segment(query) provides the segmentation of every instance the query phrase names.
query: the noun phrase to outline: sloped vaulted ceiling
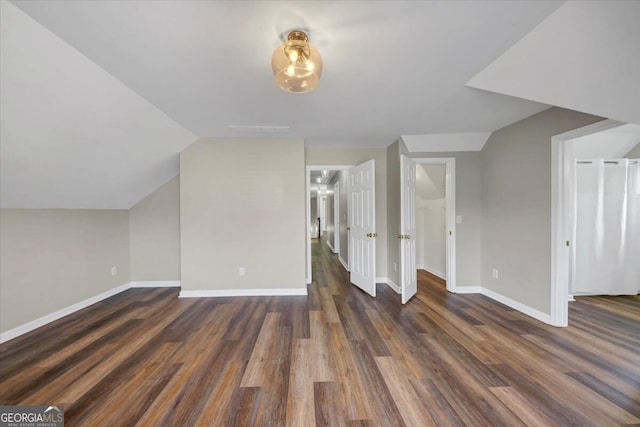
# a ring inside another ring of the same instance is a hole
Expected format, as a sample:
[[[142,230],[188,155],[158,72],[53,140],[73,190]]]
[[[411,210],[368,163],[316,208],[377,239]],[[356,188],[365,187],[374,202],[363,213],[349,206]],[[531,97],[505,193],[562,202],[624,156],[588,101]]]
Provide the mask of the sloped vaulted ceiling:
[[[590,20],[578,3],[596,3],[602,9],[610,2],[510,1],[299,1],[58,1],[19,1],[2,2],[1,72],[0,203],[3,207],[94,208],[128,208],[178,172],[178,153],[198,137],[248,137],[236,130],[252,126],[279,126],[286,131],[272,136],[303,137],[307,146],[385,147],[403,135],[455,135],[457,140],[466,140],[465,135],[484,135],[555,105],[624,120],[636,118],[628,111],[637,105],[626,101],[613,110],[606,94],[590,94],[589,102],[572,102],[585,87],[565,86],[558,88],[551,77],[524,69],[491,71],[533,34],[537,42],[524,51],[527,57],[541,60],[556,41],[555,33],[535,37],[538,32],[561,31],[556,23],[548,27],[547,19]],[[283,32],[299,27],[310,29],[310,38],[323,55],[325,65],[320,85],[313,93],[302,95],[283,92],[274,85],[269,59]],[[612,51],[602,72],[618,72],[620,64],[637,64],[638,53],[629,42]],[[626,80],[611,78],[612,92],[637,89]],[[594,88],[598,70],[590,70],[579,83]],[[601,27],[616,34],[619,30],[609,18]],[[620,59],[629,48],[635,60]],[[531,81],[524,86],[518,79]]]
[[[68,208],[127,209],[177,173],[179,151],[194,141],[196,136],[31,18],[8,2],[2,1],[1,6],[1,60],[0,184],[2,207],[37,208]]]
[[[624,122],[640,124],[640,1],[568,1],[522,39],[471,80],[468,86],[549,104],[605,117]]]

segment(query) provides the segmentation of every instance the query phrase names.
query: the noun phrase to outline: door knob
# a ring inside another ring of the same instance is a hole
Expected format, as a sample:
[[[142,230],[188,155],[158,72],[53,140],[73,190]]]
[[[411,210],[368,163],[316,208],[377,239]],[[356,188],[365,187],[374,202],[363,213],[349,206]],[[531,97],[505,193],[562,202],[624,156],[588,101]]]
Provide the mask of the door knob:
[[[367,237],[373,238],[371,237],[377,237],[378,234],[376,233],[367,233]]]

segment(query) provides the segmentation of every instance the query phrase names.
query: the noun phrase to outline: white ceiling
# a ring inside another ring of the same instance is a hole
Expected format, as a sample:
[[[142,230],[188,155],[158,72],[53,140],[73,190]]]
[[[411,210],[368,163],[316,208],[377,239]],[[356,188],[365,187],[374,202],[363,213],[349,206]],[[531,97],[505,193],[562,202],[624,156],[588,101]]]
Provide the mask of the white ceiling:
[[[640,126],[632,124],[626,124],[618,127],[608,129],[572,140],[572,145],[573,157],[577,159],[595,159],[599,158],[610,159],[622,158],[640,143]]]
[[[558,103],[548,96],[542,103],[464,86],[532,30],[569,6],[556,1],[375,1],[306,1],[302,2],[256,1],[128,1],[2,1],[2,94],[2,176],[2,207],[55,207],[128,208],[177,172],[177,154],[197,137],[262,136],[238,131],[249,126],[282,126],[285,132],[265,136],[303,137],[307,146],[385,147],[401,135],[460,134],[486,134]],[[282,32],[301,27],[310,29],[310,38],[325,59],[320,86],[310,94],[289,94],[275,87],[269,60]],[[581,19],[584,14],[573,5],[564,20]],[[538,50],[549,49],[549,45],[535,45]],[[609,21],[607,30],[618,31]]]
[[[176,174],[178,163],[176,153],[193,142],[196,136],[178,124],[157,108],[133,92],[128,87],[8,3],[1,1],[0,110],[0,192],[2,207],[125,209],[130,207]]]
[[[640,1],[569,1],[469,82],[469,86],[532,100],[601,116],[624,122],[640,124]]]
[[[477,132],[475,133],[458,133],[436,134],[410,135],[402,135],[402,139],[405,145],[410,152],[442,152],[465,151],[481,151],[491,134],[491,132]]]

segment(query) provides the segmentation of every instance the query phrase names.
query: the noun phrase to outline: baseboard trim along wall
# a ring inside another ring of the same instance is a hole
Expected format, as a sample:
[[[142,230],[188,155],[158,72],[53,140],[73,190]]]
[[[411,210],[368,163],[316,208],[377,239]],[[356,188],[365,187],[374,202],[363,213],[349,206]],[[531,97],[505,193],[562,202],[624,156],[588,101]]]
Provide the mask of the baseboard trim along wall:
[[[162,287],[181,287],[181,281],[133,281],[117,287],[97,295],[4,332],[0,333],[0,343],[3,343],[98,302],[131,288]],[[307,296],[307,288],[272,288],[270,289],[241,289],[181,291],[178,298],[207,297],[258,296]],[[546,324],[551,324],[550,315],[511,299],[488,289],[477,286],[456,286],[456,293],[461,294],[479,293],[508,306]],[[397,293],[401,293],[400,287],[387,277],[376,277],[376,283],[385,283]],[[340,261],[345,265],[343,261],[339,256]]]
[[[488,289],[482,287],[482,294],[486,296],[504,304],[510,307],[544,323],[551,325],[551,316],[538,310],[504,296]]]
[[[52,322],[82,309],[124,291],[130,288],[131,283],[127,283],[117,287],[64,308],[31,321],[2,333],[0,333],[0,343],[3,343]]]
[[[417,266],[417,269],[421,269],[426,271],[444,280],[446,280],[446,273],[443,273],[437,270],[436,270],[424,265],[419,265],[421,266]]]
[[[140,288],[163,287],[181,287],[181,282],[178,280],[174,281],[136,281],[130,282],[130,288]]]
[[[397,293],[399,294],[401,293],[401,289],[399,285],[398,285],[390,279],[385,277],[386,278],[378,278],[377,281],[379,283],[385,283],[393,290]]]
[[[348,264],[344,261],[340,255],[338,255],[338,259],[345,269],[346,271],[350,271],[349,270]]]
[[[94,304],[119,293],[127,290],[131,288],[173,287],[181,287],[181,281],[132,281],[89,298],[72,305],[29,322],[7,331],[0,334],[0,343],[3,343],[47,324]]]
[[[504,296],[488,289],[477,286],[457,286],[455,292],[459,294],[464,294],[479,293],[510,307],[520,312],[544,323],[551,325],[551,319],[550,315]]]
[[[253,289],[236,289],[214,290],[184,290],[179,293],[179,298],[210,297],[223,297],[246,296],[307,296],[307,287],[303,288],[289,288]]]
[[[328,239],[326,242],[326,243],[328,247],[329,247],[332,252],[332,253],[336,253],[336,251],[333,246],[329,241]]]
[[[479,286],[473,286],[458,285],[455,289],[455,293],[460,294],[469,294],[482,293],[482,288]]]

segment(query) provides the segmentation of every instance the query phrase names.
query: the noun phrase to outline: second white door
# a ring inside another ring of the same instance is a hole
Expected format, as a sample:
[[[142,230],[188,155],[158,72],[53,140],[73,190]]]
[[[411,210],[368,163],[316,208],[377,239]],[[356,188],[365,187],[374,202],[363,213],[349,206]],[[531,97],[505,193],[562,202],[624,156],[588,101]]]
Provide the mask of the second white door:
[[[400,233],[398,237],[400,240],[400,276],[402,304],[404,304],[417,293],[416,245],[416,163],[408,157],[401,155],[401,202],[400,225]]]
[[[349,170],[349,259],[350,281],[355,285],[372,296],[376,296],[375,270],[376,250],[375,239],[377,235],[375,231],[375,163],[372,159]]]

